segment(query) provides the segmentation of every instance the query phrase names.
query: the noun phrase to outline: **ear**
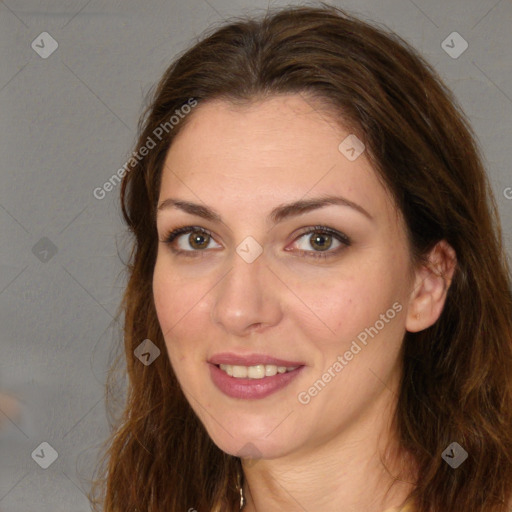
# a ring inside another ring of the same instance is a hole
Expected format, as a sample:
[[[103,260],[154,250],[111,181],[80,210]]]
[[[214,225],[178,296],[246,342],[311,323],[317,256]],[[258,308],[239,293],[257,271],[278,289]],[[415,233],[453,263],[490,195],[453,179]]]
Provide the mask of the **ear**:
[[[444,240],[440,240],[428,255],[428,264],[420,267],[415,273],[414,287],[411,293],[407,311],[406,330],[410,332],[417,332],[426,329],[435,323],[441,315],[449,287],[451,283],[457,260],[455,250]]]

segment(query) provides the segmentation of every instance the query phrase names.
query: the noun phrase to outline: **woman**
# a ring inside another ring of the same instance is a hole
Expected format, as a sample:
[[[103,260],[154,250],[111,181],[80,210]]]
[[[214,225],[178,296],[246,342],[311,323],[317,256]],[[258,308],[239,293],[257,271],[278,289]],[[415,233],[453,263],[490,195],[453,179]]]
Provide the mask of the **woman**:
[[[239,20],[214,31],[176,60],[165,73],[140,124],[140,137],[122,183],[121,201],[124,217],[135,239],[123,304],[125,353],[129,382],[127,405],[103,457],[102,503],[105,511],[327,511],[504,512],[510,508],[512,481],[512,305],[510,273],[503,248],[497,210],[472,132],[456,101],[433,70],[405,41],[325,4],[321,8],[291,7],[257,19]]]

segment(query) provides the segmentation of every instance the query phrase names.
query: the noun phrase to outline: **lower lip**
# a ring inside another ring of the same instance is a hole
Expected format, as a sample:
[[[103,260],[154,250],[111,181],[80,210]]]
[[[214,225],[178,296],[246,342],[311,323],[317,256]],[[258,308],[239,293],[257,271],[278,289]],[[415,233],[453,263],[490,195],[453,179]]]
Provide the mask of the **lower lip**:
[[[211,378],[217,388],[226,395],[233,398],[248,399],[259,399],[264,398],[288,385],[294,379],[298,376],[305,366],[301,366],[292,371],[260,379],[238,378],[232,377],[215,365],[208,363],[210,367]]]

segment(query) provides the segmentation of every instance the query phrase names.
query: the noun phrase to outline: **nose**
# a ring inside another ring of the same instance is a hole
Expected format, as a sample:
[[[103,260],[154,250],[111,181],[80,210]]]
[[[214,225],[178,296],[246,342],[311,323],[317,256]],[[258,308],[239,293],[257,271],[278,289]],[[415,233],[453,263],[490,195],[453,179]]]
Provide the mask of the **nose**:
[[[263,254],[250,264],[236,253],[233,255],[231,269],[214,289],[214,300],[211,315],[212,322],[224,329],[229,334],[242,337],[248,335],[252,332],[260,332],[279,323],[282,317],[282,311],[280,297],[281,288],[274,275],[268,267]]]

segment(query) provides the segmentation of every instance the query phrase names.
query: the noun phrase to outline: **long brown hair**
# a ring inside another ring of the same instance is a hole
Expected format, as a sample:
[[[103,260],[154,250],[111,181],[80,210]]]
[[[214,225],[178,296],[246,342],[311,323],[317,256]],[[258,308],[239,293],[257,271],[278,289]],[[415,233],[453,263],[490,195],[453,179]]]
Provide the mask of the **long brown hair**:
[[[244,103],[283,93],[302,93],[323,101],[331,118],[343,121],[363,141],[375,171],[391,193],[406,222],[412,263],[424,265],[426,253],[444,238],[457,252],[457,265],[442,314],[434,325],[418,333],[406,333],[403,342],[403,372],[395,419],[402,448],[413,455],[420,471],[411,496],[418,512],[506,512],[512,491],[512,286],[497,209],[474,134],[460,106],[431,66],[400,37],[324,3],[317,7],[293,7],[268,12],[260,17],[237,18],[213,30],[173,62],[159,82],[139,123],[139,138],[133,152],[147,154],[133,161],[121,184],[121,209],[133,240],[133,249],[126,267],[129,279],[120,309],[124,314],[124,356],[128,378],[127,399],[122,415],[112,422],[112,433],[97,469],[101,473],[89,496],[95,508],[101,503],[105,512],[217,511],[236,510],[238,497],[235,486],[241,459],[224,453],[214,444],[185,399],[171,367],[153,303],[152,278],[158,243],[155,215],[164,160],[174,138],[194,114],[180,115],[177,124],[168,123],[171,115],[189,105],[215,99]],[[134,356],[134,349],[148,338],[161,350],[161,356],[147,367]],[[450,443],[457,442],[469,453],[468,459],[455,470],[440,457]],[[153,147],[148,153],[140,150],[151,138]],[[111,397],[112,382],[109,378],[107,392]]]

